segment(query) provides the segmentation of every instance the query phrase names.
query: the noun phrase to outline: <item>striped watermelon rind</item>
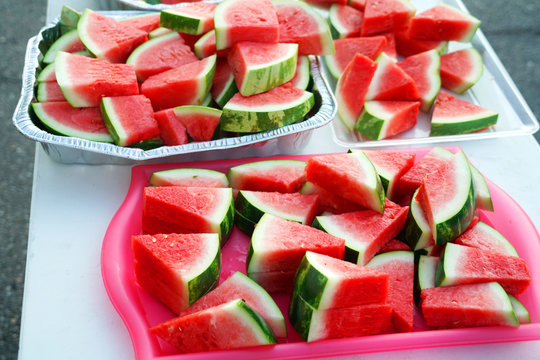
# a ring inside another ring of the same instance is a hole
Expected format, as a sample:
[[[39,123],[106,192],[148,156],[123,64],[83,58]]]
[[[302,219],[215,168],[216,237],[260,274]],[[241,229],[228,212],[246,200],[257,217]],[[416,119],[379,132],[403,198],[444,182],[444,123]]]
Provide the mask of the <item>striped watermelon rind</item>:
[[[477,168],[470,164],[476,196],[476,208],[489,211],[494,211],[494,209],[490,191],[485,178],[481,172]]]
[[[222,263],[219,236],[216,234],[208,234],[216,239],[210,243],[214,246],[211,250],[213,251],[208,255],[214,254],[214,257],[209,264],[205,265],[204,270],[199,272],[196,276],[189,278],[189,275],[185,276],[189,279],[187,284],[189,297],[188,300],[190,305],[192,304],[212,288],[218,281],[221,268],[221,261]],[[205,264],[202,260],[199,264]]]
[[[484,129],[497,124],[498,118],[498,113],[488,109],[484,109],[484,111],[477,111],[473,114],[466,114],[444,117],[432,117],[431,124],[430,136],[439,136],[465,134]]]
[[[295,75],[291,81],[291,85],[295,87],[303,90],[307,90],[311,87],[312,81],[310,66],[310,64],[308,56],[299,55],[297,61],[296,71]]]
[[[194,35],[199,35],[205,33],[209,30],[205,24],[205,19],[202,17],[198,17],[193,14],[183,13],[181,8],[177,8],[173,9],[165,9],[160,12],[160,27],[164,27],[172,30],[176,32],[180,32],[189,34]]]
[[[411,199],[409,206],[409,211],[407,215],[407,219],[404,227],[398,237],[402,241],[406,243],[414,251],[425,248],[429,246],[434,245],[432,235],[432,231],[420,205],[416,198],[419,189],[417,189]]]

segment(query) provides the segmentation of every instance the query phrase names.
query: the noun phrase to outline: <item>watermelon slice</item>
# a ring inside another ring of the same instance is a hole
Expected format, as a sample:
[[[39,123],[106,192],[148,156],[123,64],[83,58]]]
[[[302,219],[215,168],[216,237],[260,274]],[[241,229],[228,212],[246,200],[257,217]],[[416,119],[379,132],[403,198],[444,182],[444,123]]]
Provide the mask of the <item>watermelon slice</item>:
[[[269,90],[285,83],[292,79],[296,71],[298,48],[298,44],[289,44],[281,43],[273,44],[253,42],[241,42],[234,45],[228,57],[228,62],[235,78],[236,84],[240,92],[244,96],[248,96],[258,94]]]
[[[187,134],[186,128],[178,119],[175,114],[173,109],[166,109],[154,113],[154,117],[158,124],[160,132],[160,136],[163,141],[164,145],[171,146],[187,144],[189,140]]]
[[[157,335],[183,353],[198,352],[216,350],[223,350],[277,343],[275,337],[271,329],[261,316],[241,299],[236,299],[229,302],[185,316],[172,319],[149,329],[153,334]]]
[[[314,308],[319,310],[333,308],[349,307],[370,304],[381,304],[386,302],[388,289],[388,274],[328,256],[307,251],[298,268],[295,278],[293,297],[297,296]]]
[[[518,257],[505,255],[472,247],[460,245],[448,242],[442,255],[436,271],[436,286],[449,286],[485,282],[496,281],[509,293],[514,295],[521,293],[527,289],[530,283],[530,277],[529,270],[524,260]]]
[[[299,334],[305,341],[309,342],[326,339],[364,336],[384,333],[390,330],[392,327],[391,319],[392,311],[391,307],[385,304],[375,304],[317,310],[312,307],[299,296],[292,296],[289,308],[289,319],[292,325]]]
[[[449,160],[443,165],[439,167],[425,176],[418,192],[417,198],[430,225],[435,243],[437,245],[441,245],[453,240],[463,233],[473,218],[475,207],[475,201],[473,183],[469,163],[463,151],[459,151]]]
[[[481,23],[478,19],[454,7],[444,4],[439,4],[431,8],[414,16],[410,22],[408,36],[414,39],[422,39],[440,41],[451,41],[470,42]]]
[[[441,90],[437,98],[432,115],[430,136],[438,136],[468,133],[481,130],[497,124],[498,114],[491,110],[479,106],[462,99],[457,98],[447,92]]]
[[[193,46],[196,56],[200,59],[216,54],[219,57],[227,57],[228,53],[229,53],[229,49],[225,49],[217,51],[216,49],[215,36],[215,30],[209,31],[198,39]]]
[[[424,255],[420,255],[418,259],[418,263],[415,272],[414,295],[415,303],[420,304],[421,300],[421,291],[424,289],[435,288],[435,274],[439,257]]]
[[[142,82],[151,76],[199,60],[189,46],[185,44],[184,39],[177,32],[172,32],[152,39],[142,44],[133,51],[126,61],[127,64],[133,65],[137,74],[138,80]]]
[[[77,30],[74,29],[64,34],[55,41],[50,47],[44,55],[42,61],[44,64],[48,64],[53,63],[58,52],[61,51],[72,53],[86,50],[86,48],[80,39]]]
[[[436,50],[439,54],[443,54],[446,50],[448,45],[448,41],[426,40],[413,39],[408,36],[408,28],[403,30],[397,31],[394,33],[396,44],[396,50],[399,55],[406,57],[414,55],[431,50]]]
[[[77,29],[80,40],[91,53],[98,58],[107,60],[113,63],[124,63],[132,51],[138,46],[147,40],[147,32],[135,28],[125,24],[120,23],[113,19],[89,9],[85,9],[77,25]]]
[[[217,5],[216,4],[200,2],[202,3],[194,3],[181,7],[170,9],[165,9],[160,12],[160,26],[179,32],[195,35],[200,35],[206,33],[214,28],[214,12]]]
[[[354,153],[322,155],[310,157],[306,163],[306,179],[311,182],[329,191],[334,191],[338,188],[341,196],[376,212],[383,213],[385,207],[384,194],[384,190],[378,174],[367,156],[361,152]]]
[[[95,59],[80,55],[63,52],[59,52],[55,59],[55,72],[58,83],[65,97],[70,104],[75,107],[96,107],[100,105],[101,98],[107,96],[114,96],[135,95],[139,93],[139,89],[136,74],[132,66],[123,64],[112,64],[107,61],[99,59]]]
[[[185,309],[213,287],[219,277],[221,262],[221,255],[218,236],[214,234],[158,234],[156,235],[138,235],[132,237],[132,246],[135,264],[137,281],[148,292],[166,305],[171,310],[177,314]],[[161,286],[167,286],[167,291],[161,291]]]
[[[225,188],[187,187],[177,186],[160,186],[158,187],[145,187],[144,194],[143,214],[157,218],[159,220],[174,224],[179,224],[183,227],[190,228],[193,232],[210,233],[218,233],[223,244],[233,227],[234,211],[234,204],[231,188]]]
[[[340,77],[346,67],[352,60],[356,53],[362,54],[374,61],[381,53],[386,44],[387,39],[383,36],[374,36],[372,37],[360,37],[334,40],[335,54],[325,56],[325,61],[330,72],[337,80]]]
[[[37,76],[36,81],[39,82],[51,82],[56,81],[55,68],[54,62],[50,64],[49,64],[42,69],[41,70]]]
[[[240,190],[235,200],[235,209],[238,214],[254,223],[258,223],[261,217],[266,213],[281,217],[287,220],[298,222],[302,224],[310,225],[314,219],[318,206],[318,196],[314,195],[295,193],[265,192]]]
[[[409,75],[394,62],[395,61],[383,52],[379,56],[376,61],[378,65],[365,97],[366,100],[406,100],[411,101],[418,100],[420,97],[414,81]]]
[[[225,131],[247,133],[251,133],[276,129],[296,122],[302,119],[311,110],[315,102],[313,93],[293,87],[289,82],[262,93],[250,96],[243,96],[239,93],[235,94],[224,106],[221,122],[221,128]]]
[[[363,18],[363,12],[351,6],[345,5],[333,4],[330,8],[328,18],[333,39],[340,39],[360,36],[360,28]]]
[[[392,308],[392,320],[395,330],[402,332],[409,332],[413,330],[414,316],[414,302],[413,298],[414,280],[414,253],[409,251],[398,251],[381,254],[376,256],[365,266],[389,274],[389,286],[387,302]]]
[[[208,93],[212,83],[215,70],[216,56],[214,55],[202,60],[192,62],[170,70],[151,76],[142,83],[140,92],[151,100],[154,110],[159,110],[184,105],[199,105]]]
[[[420,102],[416,101],[366,101],[362,112],[354,128],[362,135],[373,140],[384,139],[406,131],[412,128],[416,125],[417,117],[419,110]]]
[[[473,86],[481,77],[483,72],[483,62],[482,57],[478,51],[471,47],[442,55],[440,59],[440,74],[442,87],[459,94],[463,94],[467,90]]]
[[[253,41],[275,43],[279,41],[279,24],[275,8],[270,0],[223,0],[216,8],[214,14],[214,20],[216,44],[216,49],[219,50],[231,47],[237,42],[246,41]]]
[[[222,112],[221,110],[220,110],[205,106],[180,106],[173,109],[174,113],[177,118],[186,128],[188,134],[193,141],[210,141],[212,138],[218,127]]]
[[[520,301],[513,296],[512,295],[508,295],[509,298],[512,304],[512,307],[515,314],[520,324],[529,323],[531,322],[530,314]]]
[[[297,58],[296,72],[293,78],[291,79],[290,84],[294,87],[304,90],[306,90],[311,87],[312,80],[311,77],[310,64],[309,60],[307,56],[302,55]]]
[[[156,186],[180,186],[213,187],[224,188],[229,187],[229,183],[225,174],[221,172],[209,169],[195,168],[179,168],[177,169],[165,170],[152,173],[149,179],[149,184]]]
[[[75,29],[80,18],[81,14],[81,13],[71,7],[67,5],[62,5],[61,13],[60,17],[61,31],[63,33],[65,33],[64,29],[68,29],[70,30]]]
[[[519,326],[519,323],[514,312],[510,299],[502,287],[495,282],[447,287],[428,288],[422,291],[421,295],[422,299],[422,312],[427,325],[436,328],[458,328],[478,326],[492,326],[496,325],[515,326]]]
[[[245,190],[290,193],[299,191],[305,181],[305,175],[304,170],[306,162],[298,160],[279,159],[277,160],[266,160],[250,162],[232,167],[228,171],[227,176],[231,187],[240,190]]]
[[[326,55],[334,53],[332,38],[328,24],[322,16],[310,6],[302,1],[290,0],[273,0],[279,24],[279,42],[284,43],[298,43],[298,53],[301,55]]]
[[[406,222],[401,232],[398,236],[398,238],[410,246],[411,249],[415,251],[435,245],[432,234],[431,228],[420,204],[417,199],[418,189],[413,195],[410,202],[409,209]]]
[[[384,245],[389,241],[395,238],[401,230],[406,220],[408,207],[401,207],[387,200],[385,211],[383,214],[370,210],[351,212],[335,215],[324,215],[316,217],[313,226],[345,240],[345,259],[351,262],[361,265],[367,264],[380,249]]]
[[[37,84],[36,97],[37,102],[66,102],[65,98],[60,87],[56,81],[51,82],[41,82]]]
[[[226,59],[222,59],[218,58],[217,60],[215,73],[212,86],[210,92],[213,99],[221,108],[238,92],[238,88],[236,87],[236,83],[230,67]]]
[[[211,291],[199,299],[187,309],[180,313],[180,316],[185,316],[194,313],[240,298],[249,306],[259,314],[269,325],[276,337],[281,338],[287,337],[287,333],[285,321],[283,315],[271,296],[259,285],[247,276],[237,271]]]
[[[107,97],[102,98],[100,108],[103,119],[113,139],[114,143],[120,146],[126,146],[158,137],[160,132],[157,122],[154,117],[154,114],[150,100],[142,95],[133,95],[129,96]],[[132,115],[137,113],[137,117]]]
[[[339,79],[336,86],[335,93],[336,101],[340,118],[346,127],[351,130],[354,128],[358,118],[362,112],[364,101],[373,77],[376,72],[377,64],[367,57],[361,54],[356,54],[351,61],[346,67]]]
[[[474,186],[475,190],[476,200],[476,208],[489,211],[494,211],[494,209],[490,191],[487,183],[485,178],[481,172],[470,163]]]
[[[290,285],[293,283],[294,274],[307,250],[338,258],[343,258],[344,250],[344,240],[314,228],[278,217],[267,213],[261,218],[252,235],[246,263],[247,273],[280,272],[291,271]]]
[[[410,20],[414,15],[416,11],[415,7],[407,0],[365,0],[364,17],[361,27],[361,35],[364,36],[387,32],[392,32],[407,26]]]
[[[109,133],[102,119],[99,108],[95,107],[81,108],[75,108],[66,102],[53,102],[49,103],[32,103],[31,108],[39,119],[52,133],[67,136],[77,137],[93,141],[102,142],[112,142],[112,138]]]
[[[510,242],[501,234],[496,230],[483,222],[479,221],[478,223],[455,239],[455,244],[469,246],[488,251],[490,251],[509,256],[518,256],[518,254]]]
[[[326,211],[330,213],[337,214],[353,211],[363,210],[365,208],[340,196],[333,191],[329,191],[322,188],[310,182],[306,182],[299,192],[306,194],[314,194],[318,195],[319,199],[319,213]]]
[[[124,18],[117,20],[122,24],[127,25],[146,32],[149,33],[159,27],[160,17],[160,13],[149,13],[147,14],[137,15]]]
[[[420,110],[426,113],[430,110],[439,92],[441,85],[441,77],[439,71],[441,61],[439,54],[436,50],[432,50],[410,56],[398,63],[398,66],[402,68],[414,81],[420,98],[421,104]]]

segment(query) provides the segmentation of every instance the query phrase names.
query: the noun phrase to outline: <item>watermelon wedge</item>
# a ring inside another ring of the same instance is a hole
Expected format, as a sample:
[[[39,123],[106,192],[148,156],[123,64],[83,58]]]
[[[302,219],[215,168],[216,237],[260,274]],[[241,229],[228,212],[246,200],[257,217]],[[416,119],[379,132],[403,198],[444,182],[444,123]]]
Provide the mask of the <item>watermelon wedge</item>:
[[[322,188],[310,182],[306,182],[299,192],[306,194],[314,194],[318,195],[319,199],[319,213],[323,213],[325,211],[334,214],[338,214],[353,211],[364,210],[364,207],[348,200],[340,196],[333,191],[329,191]]]
[[[169,146],[182,145],[188,143],[189,140],[187,134],[186,128],[178,119],[175,114],[173,109],[166,109],[154,113],[154,117],[158,124],[160,132],[160,137],[163,141],[164,145]]]
[[[345,240],[345,259],[351,262],[361,265],[367,264],[380,249],[385,244],[396,237],[405,223],[408,211],[408,207],[401,207],[387,200],[384,214],[369,210],[344,213],[337,215],[322,215],[316,217],[313,226]]]
[[[395,39],[396,43],[396,50],[398,54],[404,57],[408,57],[414,55],[431,50],[436,50],[439,54],[443,54],[446,50],[448,46],[448,41],[427,40],[413,39],[409,37],[408,32],[408,27],[406,29],[394,32]]]
[[[124,64],[112,64],[107,61],[99,59],[95,59],[80,55],[63,52],[58,52],[54,62],[55,66],[55,72],[58,83],[65,97],[70,104],[75,107],[96,107],[100,105],[101,98],[106,96],[111,97],[116,96],[135,95],[139,93],[139,89],[136,74],[132,66]]]
[[[163,27],[159,27],[153,30],[148,33],[148,38],[150,39],[173,32],[172,30]]]
[[[138,46],[147,40],[147,32],[138,29],[125,24],[120,23],[113,19],[89,9],[85,9],[77,25],[78,34],[80,39],[85,46],[95,57],[107,60],[113,63],[124,63],[132,51]]]
[[[383,213],[385,207],[384,190],[378,174],[367,156],[361,152],[354,153],[322,155],[310,157],[306,162],[306,180],[311,182],[329,191],[335,191],[335,189],[340,189],[340,196],[344,197],[362,206],[380,213]]]
[[[296,72],[294,76],[290,82],[292,86],[303,90],[308,90],[311,86],[312,82],[311,75],[310,64],[308,56],[302,55],[297,58]]]
[[[298,43],[298,53],[301,55],[326,55],[334,53],[332,38],[328,24],[322,16],[310,6],[302,1],[290,0],[272,0],[275,8],[279,24],[279,43]]]
[[[360,36],[360,28],[363,18],[363,12],[351,6],[345,5],[333,4],[330,8],[328,18],[333,39],[340,39]]]
[[[41,70],[37,76],[36,81],[39,82],[51,82],[56,81],[55,68],[54,62],[50,64],[49,64],[42,69]]]
[[[253,41],[275,43],[279,41],[279,24],[275,8],[270,0],[225,0],[220,2],[214,12],[214,20],[216,43],[216,49],[219,50],[231,47],[237,42],[246,41]]]
[[[221,127],[224,131],[247,133],[251,133],[276,129],[296,122],[302,119],[311,109],[315,102],[313,93],[293,87],[289,82],[262,93],[250,96],[243,96],[239,93],[236,94],[224,105],[223,110]]]
[[[363,110],[358,119],[355,126],[356,131],[365,137],[375,140],[387,138],[411,129],[416,125],[417,117],[420,105],[419,101],[365,101]]]
[[[478,51],[471,47],[442,55],[440,59],[440,74],[442,87],[459,94],[463,94],[467,90],[473,86],[481,77],[483,72],[483,62],[482,57]]]
[[[66,100],[64,96],[60,87],[56,81],[50,82],[41,82],[37,84],[36,97],[37,102],[65,102]]]
[[[109,133],[101,116],[99,108],[95,107],[79,108],[75,108],[66,102],[54,102],[46,103],[31,103],[32,109],[41,122],[45,125],[47,129],[56,134],[75,137],[100,142],[112,142],[112,138]]]
[[[398,236],[398,238],[410,246],[410,248],[414,251],[426,248],[435,245],[432,234],[431,228],[420,204],[417,199],[418,189],[411,198],[406,222],[401,232]]]
[[[356,54],[346,67],[339,79],[336,86],[335,93],[339,116],[346,127],[352,131],[363,109],[365,97],[368,91],[371,82],[377,68],[377,64],[367,57],[361,54]]]
[[[193,141],[210,141],[219,125],[219,122],[221,117],[222,111],[220,110],[205,106],[180,106],[173,109],[175,115],[180,122],[186,127],[187,133]]]
[[[212,86],[210,92],[213,99],[221,108],[238,92],[234,76],[228,63],[225,59],[218,58],[217,60],[215,73]]]
[[[127,25],[149,33],[159,27],[160,15],[159,13],[150,13],[146,14],[138,15],[124,18],[117,20],[122,24]]]
[[[237,271],[211,291],[199,299],[188,308],[180,313],[180,317],[194,313],[240,298],[266,321],[272,330],[276,337],[281,338],[287,337],[287,331],[284,317],[280,310],[270,295],[260,286],[254,281],[242,273]]]
[[[198,168],[177,168],[179,169],[163,170],[152,173],[149,179],[149,184],[156,186],[180,186],[215,187],[224,188],[229,187],[229,183],[225,174],[221,172],[214,170]]]
[[[216,56],[214,55],[202,60],[192,62],[170,70],[151,76],[142,83],[140,92],[151,100],[154,110],[158,110],[185,105],[199,105],[208,93],[212,83],[215,71]]]
[[[277,160],[266,160],[250,162],[232,167],[228,171],[227,176],[231,187],[240,190],[245,190],[275,192],[290,193],[299,191],[305,181],[305,175],[304,170],[306,162],[298,160],[279,159]]]
[[[269,90],[285,83],[292,79],[296,71],[298,48],[298,44],[288,44],[282,43],[272,44],[246,41],[235,44],[228,56],[228,62],[235,78],[236,84],[240,92],[244,96],[248,96],[258,94]]]
[[[520,326],[513,309],[512,304],[508,296],[502,287],[495,282],[489,282],[487,283],[466,285],[447,287],[430,288],[423,290],[421,294],[422,300],[422,311],[426,324],[431,327],[438,328],[460,328],[478,326],[494,326],[498,325],[511,326]]]
[[[178,314],[211,289],[218,279],[221,265],[221,253],[217,234],[159,234],[155,235],[138,235],[132,237],[132,244],[137,280],[144,289],[166,305],[169,309]]]
[[[200,2],[176,8],[169,9],[165,9],[160,12],[160,26],[179,32],[195,35],[200,35],[206,33],[214,28],[214,12],[217,5],[216,4]]]
[[[426,114],[431,108],[440,90],[441,84],[441,76],[439,70],[441,61],[439,54],[436,50],[430,50],[406,58],[397,64],[414,80],[421,102],[420,110]]]
[[[434,108],[431,120],[431,125],[430,136],[438,136],[468,133],[481,130],[497,124],[498,114],[491,110],[479,106],[462,99],[457,98],[447,92],[441,90],[437,98]]]
[[[478,19],[454,7],[444,4],[439,4],[431,8],[414,16],[410,22],[408,36],[414,39],[422,39],[440,41],[454,41],[467,42],[471,41],[477,29],[481,23]]]
[[[126,62],[134,67],[137,74],[138,80],[142,82],[151,76],[199,60],[189,46],[185,44],[184,39],[177,32],[172,32],[167,34],[154,38],[140,45],[131,53]]]
[[[475,190],[476,200],[476,208],[489,211],[494,211],[494,209],[490,191],[487,183],[485,178],[481,172],[477,168],[470,164],[473,178],[473,182]]]
[[[150,331],[175,347],[179,352],[186,353],[219,350],[223,350],[270,344],[274,344],[277,342],[271,329],[261,316],[241,299],[236,299],[229,302],[194,313],[186,316],[175,318],[151,328]]]
[[[509,256],[518,256],[518,254],[512,245],[505,237],[492,227],[483,222],[479,221],[477,224],[470,228],[457,238],[455,240],[455,244],[469,246],[481,249],[486,251],[490,251]]]
[[[218,51],[216,50],[215,35],[215,30],[211,30],[206,33],[197,40],[193,46],[194,51],[197,57],[200,59],[216,54],[219,57],[224,57],[226,58],[229,52],[229,49],[225,49]]]
[[[81,41],[78,34],[76,28],[64,34],[60,37],[52,44],[44,55],[42,61],[44,64],[48,64],[53,63],[58,52],[61,51],[72,53],[86,50],[85,45]]]
[[[416,11],[415,7],[407,0],[365,0],[364,17],[361,27],[361,35],[364,36],[387,32],[392,32],[407,26],[410,20],[414,15]]]
[[[335,54],[325,56],[325,61],[330,72],[337,80],[340,77],[346,67],[352,60],[356,53],[362,54],[374,61],[381,53],[387,41],[384,36],[375,36],[371,37],[359,37],[334,40]]]

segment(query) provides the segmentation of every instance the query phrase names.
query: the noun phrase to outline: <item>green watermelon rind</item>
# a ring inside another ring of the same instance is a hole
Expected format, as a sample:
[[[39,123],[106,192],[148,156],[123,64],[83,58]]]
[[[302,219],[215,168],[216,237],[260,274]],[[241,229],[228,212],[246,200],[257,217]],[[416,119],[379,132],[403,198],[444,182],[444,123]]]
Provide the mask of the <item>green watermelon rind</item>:
[[[265,320],[253,309],[242,300],[238,298],[235,305],[240,316],[240,313],[244,318],[250,322],[244,321],[247,323],[251,323],[251,325],[244,328],[252,329],[252,331],[258,330],[259,334],[258,335],[261,344],[276,344],[277,342],[276,338],[273,331]]]
[[[237,6],[235,0],[230,0],[228,1],[221,1],[215,9],[214,14],[214,25],[216,45],[216,49],[219,50],[225,49],[231,46],[228,36],[229,29],[226,15],[229,8],[233,8]]]
[[[264,234],[272,229],[264,230],[268,227],[272,228],[272,216],[264,214],[261,218],[253,232],[250,243],[247,255],[246,262],[246,270],[248,273],[265,272],[265,270],[260,270],[260,252],[265,249],[260,248],[262,245],[264,248],[264,241],[259,240],[260,238],[264,238]]]
[[[497,113],[487,109],[481,114],[456,116],[452,118],[432,118],[430,134],[432,136],[439,136],[464,134],[480,130],[496,124],[498,119],[498,113]]]
[[[81,41],[92,55],[100,59],[103,56],[100,52],[101,47],[100,44],[96,43],[92,40],[91,33],[88,22],[90,18],[94,12],[93,10],[87,8],[83,12],[77,24],[77,30],[79,37]]]
[[[216,233],[215,256],[208,266],[205,267],[203,271],[198,274],[187,281],[188,295],[188,304],[191,305],[202,296],[212,289],[219,279],[221,267],[221,261],[220,240]]]
[[[101,97],[100,108],[101,114],[107,128],[112,138],[114,143],[119,146],[127,146],[127,141],[128,135],[124,129],[120,120],[118,116],[114,111],[112,103],[114,97]]]
[[[257,223],[254,222],[248,219],[243,216],[238,212],[235,212],[234,223],[240,231],[241,231],[245,234],[251,237]]]
[[[88,140],[92,141],[108,143],[113,143],[113,138],[108,134],[97,134],[89,132],[78,131],[74,131],[51,118],[41,110],[41,103],[32,103],[31,106],[32,110],[46,128],[52,133],[64,136],[77,137]]]
[[[226,104],[238,91],[234,76],[231,73],[222,91],[214,97],[213,95],[214,102],[215,101],[222,109]]]
[[[53,43],[44,55],[42,62],[45,64],[49,64],[54,62],[56,55],[59,51],[65,51],[66,47],[70,45],[79,40],[79,36],[77,30],[75,29],[64,34]]]
[[[176,169],[165,170],[153,172],[149,178],[150,185],[159,186],[163,186],[164,182],[173,180],[177,179],[190,178],[199,178],[197,177],[215,180],[221,183],[221,187],[228,187],[229,183],[227,178],[225,174],[221,172],[215,170],[199,168],[180,168]]]
[[[427,52],[432,59],[431,66],[427,69],[428,77],[432,82],[431,87],[431,92],[420,98],[421,103],[420,110],[425,113],[429,112],[435,101],[439,92],[441,87],[440,68],[440,52],[434,49]]]
[[[530,315],[528,311],[522,303],[516,298],[512,295],[508,294],[508,296],[512,305],[513,310],[517,318],[519,323],[522,324],[530,323],[531,321]]]
[[[416,200],[416,196],[419,190],[417,189],[411,199],[409,206],[409,210],[404,227],[398,236],[398,238],[409,246],[414,251],[422,249],[427,247],[433,245],[432,232],[428,222],[421,207],[420,203]]]
[[[328,13],[328,21],[331,34],[333,39],[345,38],[349,36],[349,30],[344,27],[341,22],[338,13],[339,7],[344,5],[342,5],[335,3],[330,6]]]
[[[42,102],[58,101],[60,99],[50,99],[48,89],[49,83],[47,82],[38,82],[35,91],[36,89],[35,94],[37,102],[41,103]]]
[[[307,251],[300,263],[295,274],[293,292],[293,296],[299,296],[311,306],[316,309],[318,309],[322,303],[322,299],[330,297],[332,292],[335,288],[332,283],[330,278],[321,271],[325,268],[318,269],[317,258],[312,256],[310,251]]]
[[[61,51],[60,50],[57,54],[53,63],[55,64],[55,72],[57,80],[63,94],[66,99],[72,106],[77,107],[81,107],[88,106],[88,102],[75,88],[69,72],[66,70],[69,68],[68,63],[69,58],[71,54]]]
[[[76,29],[77,25],[78,22],[81,16],[81,13],[71,7],[67,5],[63,5],[61,10],[61,14],[60,18],[62,23],[64,27],[71,29]]]
[[[148,38],[149,40],[155,38],[159,36],[165,35],[165,34],[173,32],[172,30],[163,27],[159,27],[153,30],[148,33]]]
[[[167,28],[172,30],[176,32],[180,32],[189,34],[194,35],[201,35],[204,31],[204,22],[202,18],[191,15],[179,13],[177,11],[164,9],[160,13],[160,21],[159,26]]]
[[[244,96],[248,96],[258,94],[269,90],[290,81],[294,76],[296,71],[298,51],[298,44],[286,44],[288,50],[280,54],[279,58],[274,58],[263,64],[258,64],[254,66],[247,66],[246,71],[241,84],[237,84],[240,93]]]
[[[423,289],[435,287],[435,277],[436,269],[439,258],[434,256],[424,255],[420,255],[418,258],[418,263],[415,270],[414,289],[414,298],[416,303],[419,304],[421,300],[420,299],[420,294]]]
[[[233,229],[234,225],[234,214],[235,216],[234,199],[232,189],[230,189],[230,200],[224,199],[223,204],[228,203],[227,209],[223,217],[219,222],[219,232],[222,246],[224,245],[231,233]]]
[[[453,266],[456,262],[456,259],[460,256],[457,254],[463,246],[462,245],[458,245],[451,243],[447,243],[440,257],[440,259],[437,265],[435,276],[435,286],[452,286],[455,282],[455,276],[452,275],[453,271]]]
[[[362,111],[354,127],[357,132],[373,140],[377,140],[385,138],[387,133],[387,129],[394,115],[393,113],[384,111],[384,109],[378,105],[383,105],[386,101],[369,100],[371,101],[365,101]]]
[[[298,333],[305,341],[309,341],[312,319],[315,309],[311,306],[298,295],[293,293],[290,301],[288,313],[290,322],[293,327]]]
[[[304,90],[308,89],[312,80],[310,66],[309,58],[304,55],[298,55],[298,63],[296,69],[296,79],[295,83],[290,83],[295,87]]]
[[[222,122],[222,129],[226,131],[245,133],[250,133],[276,129],[293,123],[303,118],[311,109],[314,105],[315,101],[313,93],[305,91],[302,96],[290,102],[279,104],[269,104],[262,106],[253,107],[245,106],[238,106],[230,101],[223,107]]]

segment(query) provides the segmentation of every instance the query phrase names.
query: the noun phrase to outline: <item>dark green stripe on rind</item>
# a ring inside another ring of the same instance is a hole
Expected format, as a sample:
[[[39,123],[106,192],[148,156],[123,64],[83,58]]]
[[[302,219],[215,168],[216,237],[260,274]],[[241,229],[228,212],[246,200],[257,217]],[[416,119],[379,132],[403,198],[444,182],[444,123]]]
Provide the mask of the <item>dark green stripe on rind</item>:
[[[257,223],[266,211],[257,207],[248,200],[244,195],[244,191],[239,191],[236,197],[235,202],[235,206],[236,212],[244,218],[254,223]]]
[[[291,324],[301,337],[306,341],[308,340],[312,317],[314,310],[310,305],[297,295],[293,294],[290,301],[289,308],[289,320]]]
[[[194,278],[187,283],[189,296],[188,297],[189,305],[193,304],[197,300],[209,291],[219,279],[220,272],[221,266],[221,253],[218,246],[218,250],[215,257],[210,266],[206,268],[203,272]]]
[[[496,124],[498,119],[498,114],[494,113],[493,115],[481,118],[472,118],[459,123],[455,122],[443,123],[445,122],[431,122],[431,127],[430,136],[441,136],[448,135],[463,134],[481,130],[487,127],[492,126]]]
[[[226,104],[238,91],[234,78],[231,74],[231,76],[223,90],[223,91],[215,96],[214,101],[221,107],[219,108],[223,108]]]
[[[354,127],[360,134],[373,140],[379,139],[381,131],[384,126],[385,120],[377,117],[368,112],[364,106],[364,108]]]
[[[400,233],[398,234],[397,238],[401,241],[405,243],[413,250],[418,250],[429,244],[422,243],[424,239],[427,235],[431,238],[431,234],[426,234],[419,225],[419,219],[416,218],[415,213],[424,211],[420,207],[419,203],[414,200],[418,192],[418,188],[412,197],[409,205],[410,209],[407,215],[406,221],[404,226]],[[417,214],[421,215],[420,213]]]
[[[251,221],[252,220],[247,219],[237,212],[235,214],[234,223],[240,231],[249,236],[252,236],[256,223]]]
[[[266,344],[276,344],[277,342],[275,335],[272,330],[268,324],[259,314],[243,301],[239,301],[238,306],[239,310],[245,312],[254,322],[260,330],[266,339]]]
[[[230,235],[233,229],[235,213],[234,200],[232,196],[232,188],[231,191],[231,201],[226,214],[223,220],[220,224],[220,236],[221,246],[224,246]]]
[[[308,256],[304,256],[298,268],[295,276],[293,292],[293,296],[298,295],[314,308],[318,310],[321,299],[324,293],[324,290],[328,281],[328,278],[309,262]]]
[[[160,14],[160,27],[164,27],[176,31],[199,36],[200,32],[199,28],[201,23],[201,19],[196,18],[192,18],[187,15],[177,13],[173,11],[162,10]]]
[[[109,114],[109,110],[105,104],[106,98],[102,98],[100,102],[100,111],[102,115],[103,120],[108,131],[112,138],[114,143],[118,145],[119,144],[125,139],[121,139],[117,131],[112,122]]]

